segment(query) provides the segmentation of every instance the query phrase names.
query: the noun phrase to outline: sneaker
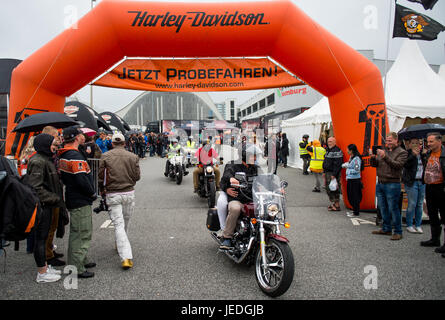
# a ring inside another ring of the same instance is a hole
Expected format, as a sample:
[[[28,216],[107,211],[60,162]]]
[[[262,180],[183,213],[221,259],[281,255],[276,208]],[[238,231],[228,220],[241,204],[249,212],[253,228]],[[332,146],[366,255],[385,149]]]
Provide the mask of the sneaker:
[[[223,250],[229,250],[233,248],[231,241],[231,239],[229,239],[225,238],[222,242],[220,246],[220,249]]]
[[[320,193],[322,191],[318,188],[314,188],[312,191],[312,192],[316,192]]]
[[[48,272],[48,269],[47,272],[43,273],[39,273],[38,271],[37,275],[36,282],[41,283],[46,283],[55,282],[61,279],[61,275]]]
[[[422,234],[423,234],[423,231],[421,227],[415,227],[415,228],[417,232],[417,233]]]
[[[61,272],[63,271],[55,269],[50,265],[48,265],[47,268],[47,272],[50,273],[55,274],[59,274],[59,275],[63,273]]]
[[[348,217],[352,218],[357,216],[353,214],[355,213],[351,212],[347,212],[346,216],[347,214],[347,218]]]
[[[133,263],[132,259],[125,259],[122,263],[122,268],[125,270],[127,270],[133,267]]]
[[[48,264],[52,265],[53,266],[62,266],[66,265],[66,262],[58,259],[57,258],[54,258],[47,260]]]
[[[417,233],[417,231],[414,227],[410,226],[409,228],[408,226],[406,230],[411,233]]]
[[[389,239],[391,240],[395,240],[393,241],[400,240],[404,237],[402,235],[398,234],[393,234],[391,238]]]

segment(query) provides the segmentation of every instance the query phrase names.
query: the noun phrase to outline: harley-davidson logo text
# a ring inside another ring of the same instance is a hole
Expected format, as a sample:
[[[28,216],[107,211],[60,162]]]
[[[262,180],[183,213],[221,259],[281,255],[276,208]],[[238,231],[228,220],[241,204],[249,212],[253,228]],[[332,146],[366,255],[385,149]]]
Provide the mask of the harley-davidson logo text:
[[[176,28],[176,34],[180,31],[185,22],[189,21],[191,27],[212,27],[219,26],[223,27],[228,26],[239,26],[262,25],[266,25],[270,23],[264,21],[264,13],[240,13],[237,11],[233,13],[226,12],[223,14],[208,14],[205,12],[187,12],[186,14],[178,15],[170,14],[170,12],[161,15],[159,14],[151,14],[146,11],[128,11],[128,13],[135,15],[132,24],[133,27],[154,27],[158,26],[163,27],[171,27]]]

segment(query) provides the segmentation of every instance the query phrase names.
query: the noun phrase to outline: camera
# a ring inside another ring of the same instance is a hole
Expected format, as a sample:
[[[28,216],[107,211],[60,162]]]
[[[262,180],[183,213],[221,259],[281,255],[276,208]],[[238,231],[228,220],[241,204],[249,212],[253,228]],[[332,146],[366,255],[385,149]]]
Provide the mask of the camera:
[[[377,150],[381,150],[384,148],[381,146],[372,146],[372,154],[375,155],[377,154]]]
[[[103,211],[107,211],[109,210],[108,206],[106,202],[106,198],[103,196],[98,207],[97,207],[92,210],[97,214]]]

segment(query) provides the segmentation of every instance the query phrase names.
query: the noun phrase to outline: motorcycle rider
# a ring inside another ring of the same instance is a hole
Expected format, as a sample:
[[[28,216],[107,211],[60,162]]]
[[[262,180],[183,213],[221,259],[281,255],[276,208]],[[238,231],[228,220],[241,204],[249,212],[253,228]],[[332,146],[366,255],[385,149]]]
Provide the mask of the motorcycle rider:
[[[195,156],[198,160],[198,167],[194,169],[193,175],[194,193],[198,193],[199,183],[199,175],[204,173],[204,169],[202,165],[208,164],[209,163],[213,165],[213,159],[218,159],[218,155],[216,151],[212,148],[209,140],[205,140],[203,143],[203,146],[198,149]],[[220,189],[220,171],[218,167],[214,167],[215,179],[216,190],[219,191]]]
[[[242,152],[242,163],[238,164],[234,164],[227,167],[221,180],[222,185],[222,189],[227,194],[228,202],[228,213],[223,233],[222,242],[219,249],[226,250],[233,248],[231,241],[235,230],[237,221],[241,212],[243,205],[251,201],[252,192],[250,188],[244,191],[244,194],[238,191],[231,185],[239,185],[240,182],[235,178],[236,173],[240,172],[244,172],[248,178],[258,175],[259,168],[256,164],[256,156],[262,152],[257,147],[253,146]]]
[[[169,172],[170,163],[170,159],[177,155],[178,151],[182,150],[181,149],[181,145],[178,143],[178,139],[174,138],[176,139],[172,139],[170,145],[167,147],[169,148],[168,157],[166,164],[164,175],[167,177]],[[188,174],[190,172],[186,171],[184,164],[183,163],[183,168],[184,176]]]

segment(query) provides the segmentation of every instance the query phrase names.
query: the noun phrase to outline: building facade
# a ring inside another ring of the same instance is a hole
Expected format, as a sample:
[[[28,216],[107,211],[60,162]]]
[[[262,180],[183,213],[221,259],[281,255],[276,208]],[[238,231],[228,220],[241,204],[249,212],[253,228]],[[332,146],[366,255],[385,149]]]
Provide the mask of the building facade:
[[[163,120],[225,120],[207,93],[198,92],[194,93],[182,92],[145,92],[132,101],[129,105],[115,113],[125,120],[129,125],[144,126],[148,123]]]

